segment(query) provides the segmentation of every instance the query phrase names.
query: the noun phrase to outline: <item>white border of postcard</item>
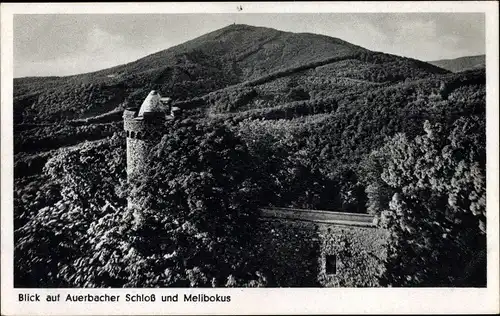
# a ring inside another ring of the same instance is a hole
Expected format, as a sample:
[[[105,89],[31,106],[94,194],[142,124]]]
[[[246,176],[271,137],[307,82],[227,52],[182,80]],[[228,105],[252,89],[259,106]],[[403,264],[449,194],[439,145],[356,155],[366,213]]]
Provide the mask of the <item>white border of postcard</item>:
[[[258,2],[174,3],[62,3],[1,4],[1,187],[1,315],[60,315],[201,314],[282,314],[419,313],[431,314],[454,313],[499,313],[499,247],[498,124],[499,111],[498,78],[499,61],[498,42],[498,3],[493,1],[483,2],[430,2]],[[484,12],[486,17],[487,113],[487,197],[488,275],[487,288],[325,288],[223,289],[28,289],[13,289],[13,139],[12,113],[13,69],[13,14],[59,13],[110,13],[237,13],[236,8],[239,4],[243,6],[246,13],[383,12]],[[50,302],[28,303],[18,302],[18,293],[39,294],[43,297],[48,294],[98,294],[121,295],[132,293],[163,295],[183,294],[231,295],[231,303],[190,303],[180,302],[132,303],[84,303]]]

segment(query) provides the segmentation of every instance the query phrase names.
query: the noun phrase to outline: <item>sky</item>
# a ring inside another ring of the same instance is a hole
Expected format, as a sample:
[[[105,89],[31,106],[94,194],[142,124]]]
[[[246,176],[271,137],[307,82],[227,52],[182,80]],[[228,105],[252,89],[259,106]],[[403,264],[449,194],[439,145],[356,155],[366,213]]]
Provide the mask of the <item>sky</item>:
[[[485,17],[483,13],[292,13],[248,13],[198,14],[18,14],[14,15],[14,77],[37,76],[60,76],[91,72],[130,62],[234,23],[268,27],[284,31],[317,33],[339,38],[371,50],[384,52],[427,61],[485,54]]]

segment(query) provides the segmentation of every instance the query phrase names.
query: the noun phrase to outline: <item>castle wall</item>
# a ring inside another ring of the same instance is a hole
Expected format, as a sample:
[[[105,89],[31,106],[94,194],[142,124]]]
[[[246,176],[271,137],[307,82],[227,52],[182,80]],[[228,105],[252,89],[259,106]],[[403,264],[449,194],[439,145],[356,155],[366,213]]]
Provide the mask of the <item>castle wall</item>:
[[[384,262],[386,258],[386,244],[388,237],[388,232],[373,225],[345,224],[339,222],[320,222],[290,218],[283,216],[275,217],[265,216],[263,220],[263,230],[257,233],[265,250],[261,255],[261,261],[266,263],[266,268],[270,268],[277,279],[282,280],[280,283],[290,286],[327,287],[380,287],[379,278],[384,271]]]

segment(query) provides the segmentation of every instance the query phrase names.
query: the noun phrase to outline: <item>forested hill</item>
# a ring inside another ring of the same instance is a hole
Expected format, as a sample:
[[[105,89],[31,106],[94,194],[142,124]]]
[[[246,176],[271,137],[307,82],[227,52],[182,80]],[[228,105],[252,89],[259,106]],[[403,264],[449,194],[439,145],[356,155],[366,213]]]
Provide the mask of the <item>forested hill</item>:
[[[485,55],[478,55],[476,56],[468,56],[452,59],[446,59],[442,60],[430,61],[429,63],[434,65],[448,70],[453,72],[457,72],[474,69],[478,69],[485,68]]]
[[[384,84],[423,78],[448,72],[441,68],[416,60],[371,51],[336,38],[307,33],[290,33],[267,28],[244,25],[230,25],[187,42],[127,64],[91,73],[64,77],[30,77],[14,79],[14,106],[16,122],[64,121],[69,119],[88,118],[122,108],[127,104],[140,102],[152,88],[180,102],[202,97],[207,101],[207,94],[228,87],[260,84],[273,81],[274,105],[287,101],[281,95],[288,93],[299,82],[321,80],[321,87],[314,88],[322,96],[335,84],[326,82],[333,76],[343,81],[343,85]],[[263,94],[263,100],[269,100],[269,95]],[[308,99],[316,99],[310,93]],[[274,80],[281,77],[279,82]]]

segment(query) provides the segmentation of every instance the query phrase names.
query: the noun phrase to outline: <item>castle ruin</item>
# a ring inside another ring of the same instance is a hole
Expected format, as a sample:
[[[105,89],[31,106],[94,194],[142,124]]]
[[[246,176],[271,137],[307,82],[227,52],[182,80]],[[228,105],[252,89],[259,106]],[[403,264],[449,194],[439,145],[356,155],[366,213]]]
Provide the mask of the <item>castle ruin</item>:
[[[313,259],[321,261],[318,279],[323,286],[338,286],[342,284],[353,284],[366,286],[364,279],[375,279],[378,272],[378,266],[383,257],[383,244],[387,236],[385,231],[377,229],[372,215],[312,210],[301,210],[285,208],[266,208],[261,210],[261,217],[270,220],[276,219],[288,221],[292,223],[297,221],[312,223],[329,231],[322,236],[322,249],[319,258]],[[129,181],[145,173],[148,163],[149,152],[161,139],[165,132],[167,122],[172,120],[181,114],[181,108],[172,106],[171,98],[162,97],[157,91],[153,90],[148,95],[139,108],[127,108],[124,112],[123,117],[127,140],[127,177]],[[363,276],[358,280],[352,281],[351,269]],[[290,262],[296,260],[304,260],[301,256],[289,257]],[[346,242],[353,245],[351,250],[345,248]],[[128,206],[135,205],[129,197]],[[363,262],[368,264],[357,265],[357,262]],[[342,256],[346,253],[350,253],[348,257]],[[365,270],[370,266],[370,271]]]

